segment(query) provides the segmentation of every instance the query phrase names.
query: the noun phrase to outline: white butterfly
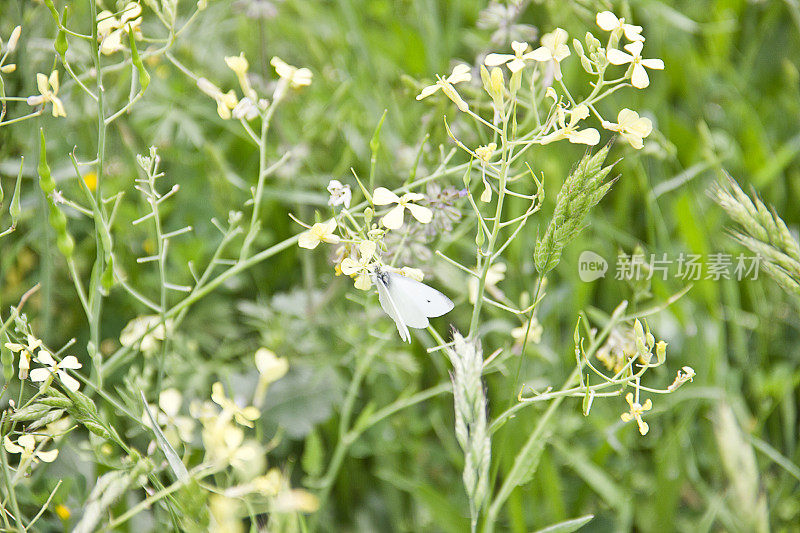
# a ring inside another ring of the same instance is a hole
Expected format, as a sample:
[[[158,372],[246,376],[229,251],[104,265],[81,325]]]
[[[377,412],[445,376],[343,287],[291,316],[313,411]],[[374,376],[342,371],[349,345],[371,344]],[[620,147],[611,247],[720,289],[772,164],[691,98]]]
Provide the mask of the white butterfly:
[[[447,296],[425,284],[403,275],[376,267],[371,273],[372,280],[377,288],[381,307],[395,322],[402,341],[410,342],[410,335],[408,327],[423,329],[429,326],[429,318],[441,316],[454,308],[454,304]]]

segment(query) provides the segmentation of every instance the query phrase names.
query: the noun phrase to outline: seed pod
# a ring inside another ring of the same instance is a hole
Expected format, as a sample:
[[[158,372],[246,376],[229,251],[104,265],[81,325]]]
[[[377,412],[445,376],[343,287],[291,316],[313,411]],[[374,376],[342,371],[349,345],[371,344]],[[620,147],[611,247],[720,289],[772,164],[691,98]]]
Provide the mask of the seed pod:
[[[56,185],[51,175],[51,172],[46,157],[46,145],[44,133],[42,128],[40,128],[40,153],[38,169],[40,187],[45,194],[45,195],[49,195],[55,190]]]
[[[65,55],[68,49],[69,45],[66,34],[65,30],[63,29],[66,25],[67,11],[66,5],[61,17],[60,24],[60,29],[54,42],[54,48],[59,55],[64,61]]]

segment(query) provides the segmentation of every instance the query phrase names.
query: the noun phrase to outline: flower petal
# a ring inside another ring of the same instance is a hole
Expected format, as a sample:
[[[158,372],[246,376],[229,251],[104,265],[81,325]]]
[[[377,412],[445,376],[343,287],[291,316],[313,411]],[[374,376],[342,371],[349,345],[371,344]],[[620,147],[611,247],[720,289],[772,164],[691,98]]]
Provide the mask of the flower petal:
[[[553,59],[553,56],[551,50],[543,46],[536,49],[530,53],[530,58],[536,61],[545,62]]]
[[[635,87],[641,89],[645,88],[649,86],[649,78],[645,68],[641,64],[637,64],[634,68],[632,73],[631,84]]]
[[[509,54],[505,54],[491,53],[486,56],[484,60],[484,65],[492,67],[501,65],[509,61],[513,60],[516,56]]]
[[[59,451],[58,449],[47,451],[40,451],[36,452],[36,457],[45,463],[49,463],[53,462],[57,458]]]
[[[421,223],[426,224],[432,221],[433,214],[431,210],[432,209],[414,204],[407,204],[406,206],[409,210],[413,217]]]
[[[38,368],[31,370],[29,375],[31,380],[35,382],[42,382],[46,380],[50,375],[50,371],[45,368]]]
[[[43,349],[38,352],[35,360],[41,364],[48,366],[54,366],[56,363],[49,352]]]
[[[605,31],[612,31],[618,27],[620,22],[618,18],[613,12],[609,11],[604,11],[596,14],[596,22],[599,27]]]
[[[301,233],[298,240],[298,245],[302,248],[309,249],[315,249],[320,242],[318,238],[309,231]]]
[[[343,260],[340,266],[342,273],[349,276],[361,270],[361,266],[358,262],[353,259],[348,257]]]
[[[463,82],[470,81],[472,77],[471,72],[471,67],[466,64],[460,64],[455,66],[451,74],[447,79],[448,82],[452,84]]]
[[[506,65],[513,74],[521,70],[525,67],[525,62],[521,59],[515,58]]]
[[[381,219],[381,223],[387,228],[392,229],[396,229],[400,228],[403,224],[403,220],[404,206],[398,205],[391,210]]]
[[[640,63],[647,68],[651,69],[660,70],[664,70],[664,62],[660,59],[654,58],[652,59],[642,59]]]
[[[70,369],[80,369],[82,366],[75,356],[70,355],[63,358],[59,364],[59,368]]]
[[[589,128],[583,130],[572,132],[566,134],[568,140],[574,144],[585,144],[591,146],[598,144],[600,140],[599,132],[593,128]]]
[[[49,83],[48,79],[46,75],[41,73],[37,73],[37,87],[40,93],[43,94],[47,93],[49,90]]]
[[[635,57],[640,57],[643,47],[643,42],[639,41],[634,41],[624,46],[625,51],[626,50]]]
[[[424,87],[418,96],[417,94],[416,100],[421,100],[435,93],[440,88],[438,84],[435,84]]]
[[[59,371],[58,374],[61,381],[65,388],[73,392],[78,391],[80,387],[80,383],[74,378],[68,374],[64,371]]]
[[[400,199],[395,193],[383,187],[379,187],[373,191],[373,203],[376,205],[387,205],[393,203],[398,203]]]
[[[632,62],[634,57],[628,54],[617,49],[612,49],[607,50],[606,56],[609,62],[614,65],[620,65]]]

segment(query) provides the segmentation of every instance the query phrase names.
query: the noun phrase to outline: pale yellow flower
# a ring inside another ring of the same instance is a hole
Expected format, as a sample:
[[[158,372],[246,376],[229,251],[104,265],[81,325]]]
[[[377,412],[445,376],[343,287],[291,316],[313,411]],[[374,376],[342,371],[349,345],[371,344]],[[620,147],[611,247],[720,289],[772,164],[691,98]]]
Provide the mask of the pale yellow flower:
[[[652,129],[652,123],[647,117],[639,117],[638,113],[629,109],[625,108],[618,113],[618,123],[613,123],[606,121],[602,121],[603,128],[613,131],[619,132],[621,137],[631,144],[632,148],[639,149],[643,148],[643,139],[651,133]]]
[[[259,373],[259,377],[254,396],[254,405],[258,407],[262,404],[269,385],[283,377],[288,372],[289,366],[288,359],[277,357],[274,352],[263,347],[258,349],[255,355],[255,364]]]
[[[519,327],[512,329],[511,333],[516,345],[521,346],[525,340],[526,333],[528,333],[527,343],[532,344],[536,344],[541,341],[543,333],[543,327],[535,316],[530,320],[530,329],[528,329],[528,324],[527,322]]]
[[[69,375],[65,369],[77,370],[82,366],[75,356],[70,355],[63,358],[60,362],[56,362],[50,353],[43,349],[38,352],[35,360],[47,368],[38,368],[31,370],[30,375],[31,380],[35,382],[42,382],[48,379],[52,375],[56,375],[67,389],[73,392],[79,390],[80,384],[76,379]]]
[[[475,152],[479,159],[484,163],[489,162],[492,157],[497,149],[497,144],[493,142],[486,145],[475,148]]]
[[[231,110],[235,109],[238,103],[238,100],[233,90],[224,93],[217,87],[207,79],[202,77],[197,80],[197,86],[201,91],[215,100],[217,104],[217,112],[221,119],[231,119]]]
[[[566,43],[568,39],[568,33],[561,28],[556,28],[554,31],[544,35],[541,39],[542,46],[533,51],[530,55],[531,59],[541,62],[553,62],[554,76],[556,80],[562,80],[562,74],[560,64],[561,61],[570,55],[570,50]]]
[[[52,113],[53,117],[66,116],[65,109],[62,102],[57,96],[59,88],[59,80],[58,71],[53,70],[49,77],[41,73],[37,73],[37,87],[40,93],[39,95],[29,96],[26,100],[27,104],[31,106],[35,106],[52,102]]]
[[[119,338],[121,345],[135,348],[138,344],[138,349],[146,353],[154,351],[159,345],[159,341],[164,340],[166,333],[164,325],[161,322],[161,317],[157,315],[145,315],[135,318],[128,322],[121,332]],[[172,324],[172,319],[167,319],[166,324],[166,330],[171,330]]]
[[[507,270],[507,265],[501,262],[496,262],[491,265],[487,272],[485,282],[485,289],[490,292],[494,290],[499,291],[496,287],[497,283],[505,279],[505,274]],[[478,290],[478,278],[471,276],[468,282],[468,287],[469,301],[474,304],[477,298]]]
[[[446,78],[437,75],[437,82],[423,88],[419,95],[417,95],[416,100],[421,100],[431,95],[440,90],[454,102],[460,110],[464,112],[468,110],[468,104],[462,99],[453,86],[455,84],[471,80],[471,74],[469,65],[463,64],[456,65],[451,74]]]
[[[359,245],[359,260],[357,261],[349,257],[344,258],[341,263],[341,269],[342,273],[355,278],[355,287],[361,290],[368,290],[371,286],[371,280],[370,275],[373,261],[377,246],[374,241],[364,240]]]
[[[660,70],[664,70],[664,62],[660,59],[643,59],[641,54],[644,44],[640,41],[636,41],[623,46],[629,53],[616,49],[609,49],[606,54],[609,62],[615,65],[621,65],[630,63],[632,65],[631,84],[635,87],[641,89],[645,88],[649,86],[649,79],[646,68]]]
[[[36,446],[36,439],[33,435],[25,434],[19,437],[16,443],[12,442],[8,435],[5,436],[3,443],[6,451],[13,454],[20,454],[20,466],[26,463],[31,459],[34,464],[40,460],[47,463],[53,462],[57,457],[59,453],[57,449],[48,451],[43,451]]]
[[[278,57],[274,56],[269,63],[275,68],[276,72],[280,78],[286,80],[292,88],[298,88],[303,86],[307,86],[311,84],[313,73],[307,68],[298,68],[288,64]]]
[[[183,401],[183,396],[177,389],[169,388],[162,391],[159,396],[158,409],[151,405],[151,410],[158,425],[164,429],[164,435],[173,447],[177,447],[181,442],[186,443],[191,442],[195,427],[195,422],[193,418],[179,414]],[[151,427],[151,420],[145,411],[142,416],[142,421],[147,427]]]
[[[649,430],[649,425],[643,421],[642,416],[643,413],[652,409],[652,403],[650,399],[647,399],[644,404],[639,404],[638,402],[634,402],[634,397],[633,393],[628,393],[625,398],[630,407],[630,411],[621,414],[621,420],[626,423],[636,419],[641,435],[646,435]]]
[[[497,144],[493,142],[484,146],[480,146],[474,150],[481,163],[483,167],[492,157],[497,148]],[[492,190],[490,184],[486,181],[485,171],[482,176],[484,190],[480,197],[481,202],[491,202]]]
[[[411,278],[417,281],[422,282],[424,278],[424,274],[422,270],[418,269],[412,267],[404,266],[397,271],[402,275]]]
[[[11,351],[19,354],[20,358],[18,365],[18,376],[20,380],[27,379],[30,368],[30,362],[35,353],[42,346],[43,342],[30,334],[27,334],[26,344],[11,343],[11,342],[6,343],[5,347]]]
[[[316,223],[307,231],[301,234],[298,241],[298,245],[303,248],[310,249],[314,249],[322,242],[333,244],[340,242],[341,238],[333,233],[337,227],[336,219],[331,219],[326,222]]]
[[[644,41],[645,39],[641,34],[643,28],[641,26],[626,24],[624,18],[618,18],[612,11],[604,11],[596,14],[596,19],[597,25],[602,29],[606,31],[621,31],[629,41]]]
[[[259,471],[263,468],[264,454],[257,442],[251,439],[245,441],[245,434],[243,429],[231,423],[229,418],[221,416],[205,418],[202,433],[203,444],[209,461],[220,464],[227,464],[240,471],[250,473]]]
[[[122,39],[124,35],[131,31],[137,36],[140,32],[140,28],[142,20],[140,16],[142,11],[141,5],[136,2],[129,2],[122,11],[119,20],[112,12],[105,10],[97,14],[97,26],[98,40],[100,43],[100,52],[105,55],[109,55],[114,53],[123,49]]]
[[[574,144],[584,144],[593,146],[599,143],[600,137],[599,132],[594,128],[590,128],[579,130],[578,125],[580,121],[588,117],[589,113],[589,108],[585,105],[581,104],[571,110],[569,123],[566,122],[565,113],[564,109],[559,105],[556,111],[556,120],[559,128],[555,131],[542,138],[539,142],[543,145],[560,140],[565,139]]]
[[[429,208],[417,205],[411,202],[419,201],[423,199],[425,195],[418,193],[407,193],[400,197],[391,191],[383,187],[378,187],[373,194],[373,203],[376,205],[387,205],[395,203],[398,204],[382,217],[381,222],[384,226],[390,229],[399,229],[403,224],[405,209],[408,209],[412,216],[421,223],[426,224],[432,220],[433,214]]]
[[[492,53],[487,55],[483,63],[488,66],[499,66],[505,64],[512,73],[516,73],[525,67],[526,61],[535,59],[535,55],[533,51],[527,52],[529,46],[527,42],[512,41],[511,46],[515,54],[504,54]]]
[[[233,400],[225,396],[223,385],[219,382],[215,382],[212,386],[212,393],[211,397],[212,401],[221,407],[223,411],[232,416],[237,423],[250,428],[254,427],[253,421],[257,420],[261,414],[259,409],[253,406],[249,406],[242,408],[237,405]]]
[[[236,75],[243,93],[251,102],[255,102],[257,100],[257,96],[250,83],[247,77],[247,73],[249,68],[249,64],[242,51],[239,56],[226,56],[224,59],[227,65]]]
[[[678,371],[674,382],[666,389],[671,392],[675,390],[685,383],[693,381],[696,374],[692,367],[684,366]]]

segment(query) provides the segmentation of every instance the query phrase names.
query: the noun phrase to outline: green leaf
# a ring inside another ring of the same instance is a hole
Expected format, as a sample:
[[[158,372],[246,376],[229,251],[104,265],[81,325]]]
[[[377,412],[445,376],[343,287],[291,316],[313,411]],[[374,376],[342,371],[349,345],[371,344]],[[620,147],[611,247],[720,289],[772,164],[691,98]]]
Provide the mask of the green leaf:
[[[169,443],[160,428],[153,414],[150,409],[143,392],[139,391],[143,402],[144,409],[151,423],[151,428],[155,435],[157,444],[165,455],[169,465],[178,480],[184,482],[188,481],[190,477],[188,471],[178,455]]]
[[[593,519],[595,515],[586,515],[584,516],[563,521],[538,530],[536,533],[570,533],[576,531]]]

